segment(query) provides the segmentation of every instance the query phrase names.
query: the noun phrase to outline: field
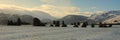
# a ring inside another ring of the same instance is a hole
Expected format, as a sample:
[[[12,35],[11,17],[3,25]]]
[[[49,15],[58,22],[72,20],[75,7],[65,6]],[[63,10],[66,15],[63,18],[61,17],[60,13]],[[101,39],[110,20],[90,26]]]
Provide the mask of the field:
[[[93,28],[90,27],[86,28],[79,28],[81,27],[77,28],[73,28],[72,26],[66,27],[34,27],[30,25],[26,25],[22,26],[0,26],[0,40],[120,40],[120,27],[117,25],[111,28],[97,28],[99,27]]]

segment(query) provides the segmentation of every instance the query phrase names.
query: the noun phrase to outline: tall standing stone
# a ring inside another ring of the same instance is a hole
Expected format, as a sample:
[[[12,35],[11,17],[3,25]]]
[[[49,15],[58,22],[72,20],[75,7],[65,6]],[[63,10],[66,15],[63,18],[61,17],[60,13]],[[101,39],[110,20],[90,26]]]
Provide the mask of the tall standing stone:
[[[64,22],[63,20],[62,22],[62,27],[67,27],[67,26]]]

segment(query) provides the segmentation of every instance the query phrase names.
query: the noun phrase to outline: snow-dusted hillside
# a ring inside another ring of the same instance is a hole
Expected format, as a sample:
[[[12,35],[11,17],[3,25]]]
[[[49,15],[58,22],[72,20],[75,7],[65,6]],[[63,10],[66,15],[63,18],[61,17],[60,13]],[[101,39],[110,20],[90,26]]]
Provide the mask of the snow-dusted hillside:
[[[7,24],[7,22],[8,18],[6,14],[0,13],[0,24]]]
[[[88,18],[88,17],[81,15],[70,15],[66,16],[58,20],[65,21],[65,23],[70,24],[76,22],[83,22],[87,20]]]
[[[101,13],[94,14],[89,18],[99,22],[102,21],[109,20],[107,19],[112,19],[116,17],[120,16],[120,11],[119,10],[117,11],[112,11]]]
[[[34,17],[29,15],[22,15],[14,14],[10,14],[0,13],[0,24],[6,25],[9,19],[9,21],[17,22],[17,20],[19,17],[21,21],[27,23],[32,24],[33,20]],[[29,20],[29,21],[28,22],[28,20]]]
[[[0,26],[0,40],[120,40],[120,30],[119,32],[120,28],[118,25],[117,27],[117,25],[112,28],[89,28],[91,27],[87,28],[74,28],[71,26],[65,28],[59,27],[35,27],[27,25],[25,26]]]
[[[5,7],[0,7],[0,13],[11,14],[24,15],[29,15],[34,17],[38,17],[40,19],[53,19],[51,20],[55,19],[57,18],[55,18],[49,14],[45,12],[42,11],[29,9],[30,10],[26,9],[25,9],[21,7],[16,7],[12,6],[8,7],[7,6]]]
[[[40,20],[44,22],[45,21],[46,22],[52,21],[50,20],[55,20],[56,18],[47,13],[42,11],[29,9],[30,10],[26,9],[25,9],[21,7],[9,6],[11,7],[4,6],[6,7],[0,7],[0,24],[7,24],[8,20],[12,20],[12,21],[16,22],[19,17],[21,20],[21,21],[32,24],[33,18],[35,18],[35,17],[40,19]],[[46,20],[47,18],[47,21]],[[29,21],[28,22],[28,20],[29,20]]]
[[[116,16],[116,17],[109,19],[108,19],[103,22],[111,23],[120,23],[120,16]],[[117,22],[115,22],[115,21],[116,21]]]

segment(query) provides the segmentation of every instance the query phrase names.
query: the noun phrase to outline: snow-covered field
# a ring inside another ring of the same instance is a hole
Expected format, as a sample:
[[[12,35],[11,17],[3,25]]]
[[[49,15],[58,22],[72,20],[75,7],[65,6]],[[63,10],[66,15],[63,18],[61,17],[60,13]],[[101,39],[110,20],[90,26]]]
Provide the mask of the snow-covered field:
[[[120,40],[120,27],[119,26],[115,26],[112,28],[96,28],[98,27],[94,28],[89,28],[91,27],[85,28],[79,28],[81,27],[77,28],[69,27],[64,28],[60,27],[35,27],[28,25],[24,26],[0,26],[0,40]]]

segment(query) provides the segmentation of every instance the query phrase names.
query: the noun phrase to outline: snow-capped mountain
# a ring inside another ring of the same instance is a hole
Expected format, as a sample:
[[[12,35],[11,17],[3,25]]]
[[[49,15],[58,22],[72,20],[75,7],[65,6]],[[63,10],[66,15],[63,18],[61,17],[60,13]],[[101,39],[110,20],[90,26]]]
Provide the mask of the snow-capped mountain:
[[[68,24],[76,22],[81,22],[86,21],[88,17],[80,15],[69,15],[67,16],[66,16],[60,19],[62,21],[66,21],[64,22]]]
[[[107,20],[114,19],[115,21],[116,17],[120,16],[120,10],[118,11],[111,11],[103,13],[100,13],[94,14],[89,18],[97,22],[106,21]]]

